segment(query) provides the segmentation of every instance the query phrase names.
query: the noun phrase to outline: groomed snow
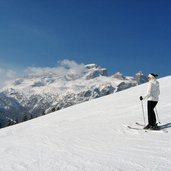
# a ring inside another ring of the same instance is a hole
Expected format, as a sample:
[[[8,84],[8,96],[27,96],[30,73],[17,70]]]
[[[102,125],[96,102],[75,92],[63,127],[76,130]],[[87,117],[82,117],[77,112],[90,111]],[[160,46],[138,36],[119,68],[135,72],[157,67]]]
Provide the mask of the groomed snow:
[[[171,76],[159,79],[161,90],[160,102],[157,107],[160,119],[163,125],[170,124],[170,128],[167,128],[168,134],[161,131],[153,131],[147,132],[128,129],[126,125],[134,125],[135,121],[143,123],[141,104],[138,97],[146,92],[147,84],[145,84],[117,93],[87,102],[64,109],[42,117],[0,130],[0,171],[142,171],[169,171],[171,167],[171,105],[170,101],[171,93],[170,89],[171,85]],[[144,107],[146,107],[146,102],[144,102]]]

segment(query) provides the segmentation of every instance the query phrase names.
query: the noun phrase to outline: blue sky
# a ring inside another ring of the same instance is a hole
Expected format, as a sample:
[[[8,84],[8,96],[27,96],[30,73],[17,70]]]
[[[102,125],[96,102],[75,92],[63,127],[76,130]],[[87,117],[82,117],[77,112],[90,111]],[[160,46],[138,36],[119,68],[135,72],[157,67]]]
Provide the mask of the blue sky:
[[[141,70],[146,74],[150,72],[158,73],[160,76],[171,75],[171,0],[0,0],[0,67],[12,68],[19,69],[31,66],[38,67],[52,67],[57,65],[57,61],[65,59],[73,60],[77,62],[86,64],[91,63],[95,63],[104,67],[108,68],[110,74],[119,71],[126,75],[132,75]]]

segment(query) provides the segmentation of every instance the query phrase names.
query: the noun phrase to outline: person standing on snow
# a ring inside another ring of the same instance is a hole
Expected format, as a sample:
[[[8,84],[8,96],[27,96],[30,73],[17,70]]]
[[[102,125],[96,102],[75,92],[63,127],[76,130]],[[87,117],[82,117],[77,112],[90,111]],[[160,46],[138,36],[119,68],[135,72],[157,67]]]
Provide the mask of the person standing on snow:
[[[159,75],[155,74],[152,73],[148,75],[148,78],[149,82],[147,91],[146,95],[142,96],[140,96],[140,100],[142,100],[147,99],[147,103],[148,117],[148,124],[143,128],[146,129],[156,129],[158,128],[156,122],[156,118],[155,114],[154,109],[158,102],[160,93],[159,83],[156,79],[156,77]]]

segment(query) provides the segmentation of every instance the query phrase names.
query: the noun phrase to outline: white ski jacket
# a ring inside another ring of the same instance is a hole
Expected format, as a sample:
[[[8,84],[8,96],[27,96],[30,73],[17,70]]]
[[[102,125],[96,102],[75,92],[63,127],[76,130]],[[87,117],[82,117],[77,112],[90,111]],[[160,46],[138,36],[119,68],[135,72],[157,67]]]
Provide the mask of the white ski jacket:
[[[152,79],[154,80],[150,80],[148,85],[147,92],[143,97],[143,99],[146,99],[150,101],[158,101],[159,99],[160,92],[159,83],[156,79]]]

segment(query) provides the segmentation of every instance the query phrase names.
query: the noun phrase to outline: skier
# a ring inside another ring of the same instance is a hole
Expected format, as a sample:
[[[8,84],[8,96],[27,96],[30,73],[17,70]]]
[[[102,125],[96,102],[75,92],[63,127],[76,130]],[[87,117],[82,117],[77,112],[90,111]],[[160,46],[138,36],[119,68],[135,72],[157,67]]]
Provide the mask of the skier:
[[[149,82],[147,92],[144,96],[140,96],[140,100],[142,100],[147,99],[147,103],[148,117],[148,124],[143,128],[146,129],[158,129],[158,127],[156,123],[156,118],[155,114],[154,109],[158,102],[159,98],[160,90],[159,86],[159,82],[156,79],[156,77],[159,75],[155,74],[152,73],[148,75],[148,78]]]

